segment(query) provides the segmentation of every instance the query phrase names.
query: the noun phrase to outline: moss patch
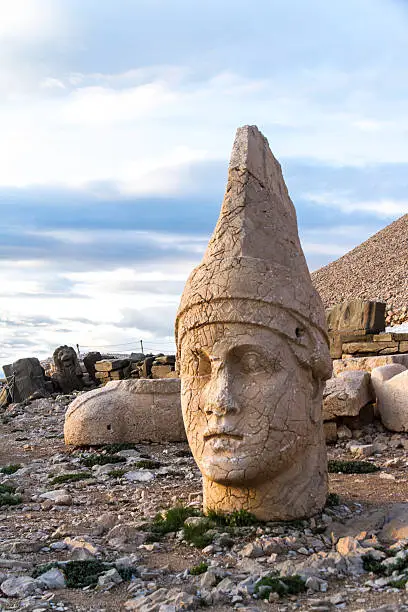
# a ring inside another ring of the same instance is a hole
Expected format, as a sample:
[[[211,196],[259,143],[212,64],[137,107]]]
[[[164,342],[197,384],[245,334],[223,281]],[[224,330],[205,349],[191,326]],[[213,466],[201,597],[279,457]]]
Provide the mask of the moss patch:
[[[149,459],[141,459],[134,464],[136,468],[155,469],[160,467],[161,463],[158,461],[153,460]]]
[[[378,574],[384,574],[385,572],[384,566],[382,566],[382,562],[378,560],[376,560],[371,554],[367,554],[362,556],[363,565],[363,569],[368,572],[372,572]]]
[[[96,560],[78,560],[65,563],[54,562],[37,566],[32,573],[32,578],[37,578],[51,569],[57,567],[63,572],[66,582],[67,588],[83,588],[87,586],[96,586],[100,575],[114,567],[113,565]],[[135,568],[118,568],[117,570],[124,581],[129,581],[136,572]]]
[[[121,463],[127,462],[125,458],[115,455],[111,455],[107,454],[101,455],[95,454],[95,455],[81,459],[81,464],[86,467],[91,468],[96,465],[103,465]]]
[[[135,443],[116,443],[114,444],[107,444],[100,447],[100,449],[104,451],[109,454],[114,454],[124,450],[137,450],[137,447]]]
[[[334,473],[353,474],[372,473],[377,472],[381,469],[378,466],[372,463],[361,461],[348,461],[332,460],[328,462],[328,473]]]
[[[263,599],[268,599],[272,592],[278,593],[280,597],[299,594],[306,591],[305,582],[300,576],[295,575],[288,577],[266,577],[261,579],[255,586],[255,593],[259,595]]]
[[[124,469],[116,469],[108,472],[108,476],[112,477],[113,478],[120,478],[124,476],[124,474],[128,472],[130,470]]]
[[[14,486],[5,484],[0,484],[0,506],[5,506],[18,505],[22,503],[22,498],[20,495],[16,495],[15,492],[16,488]]]
[[[77,473],[70,473],[64,474],[54,477],[52,481],[51,480],[51,484],[55,485],[56,484],[60,484],[68,482],[74,482],[82,480],[89,479],[93,477],[92,475],[88,473],[79,472]]]
[[[6,466],[4,466],[0,469],[0,473],[7,475],[11,475],[23,467],[21,464],[10,464]]]

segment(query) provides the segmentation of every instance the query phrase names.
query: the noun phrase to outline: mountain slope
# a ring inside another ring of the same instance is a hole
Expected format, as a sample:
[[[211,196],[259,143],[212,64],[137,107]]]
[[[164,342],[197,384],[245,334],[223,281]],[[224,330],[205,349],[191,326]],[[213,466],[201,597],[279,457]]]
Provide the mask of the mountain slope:
[[[383,229],[339,259],[312,273],[312,279],[323,300],[325,307],[329,307],[337,303],[354,298],[359,298],[385,301],[387,305],[387,322],[396,324],[408,320],[408,213]]]

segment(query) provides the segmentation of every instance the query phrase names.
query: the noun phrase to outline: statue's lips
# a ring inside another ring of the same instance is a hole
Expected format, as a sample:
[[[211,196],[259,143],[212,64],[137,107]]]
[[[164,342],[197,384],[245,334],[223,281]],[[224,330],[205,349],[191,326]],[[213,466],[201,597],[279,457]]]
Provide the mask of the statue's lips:
[[[235,433],[232,431],[225,430],[219,429],[221,430],[209,430],[205,431],[203,437],[205,442],[215,439],[236,440],[243,440],[243,435]]]

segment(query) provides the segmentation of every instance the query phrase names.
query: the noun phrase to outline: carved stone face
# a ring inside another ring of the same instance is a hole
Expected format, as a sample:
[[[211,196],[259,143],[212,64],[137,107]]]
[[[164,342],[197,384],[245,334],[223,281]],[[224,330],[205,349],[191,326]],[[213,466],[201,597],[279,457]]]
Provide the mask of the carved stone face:
[[[185,334],[181,347],[182,408],[189,443],[196,461],[204,476],[220,484],[240,486],[247,484],[251,486],[272,479],[274,474],[282,471],[300,454],[307,444],[312,443],[314,425],[312,421],[314,386],[310,368],[301,368],[286,339],[274,331],[245,323],[208,324]]]
[[[54,353],[54,360],[57,370],[75,370],[77,361],[76,354],[73,348],[68,346],[60,346]]]

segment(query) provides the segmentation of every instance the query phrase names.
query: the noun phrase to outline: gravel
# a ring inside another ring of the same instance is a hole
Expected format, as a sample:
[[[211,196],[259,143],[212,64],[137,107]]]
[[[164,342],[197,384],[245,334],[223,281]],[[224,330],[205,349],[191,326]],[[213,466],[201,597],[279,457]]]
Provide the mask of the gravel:
[[[386,227],[339,259],[316,271],[311,275],[314,285],[319,292],[326,308],[345,301],[358,298],[383,301],[387,303],[387,323],[394,325],[408,321],[408,276],[407,272],[408,252],[408,213]]]

